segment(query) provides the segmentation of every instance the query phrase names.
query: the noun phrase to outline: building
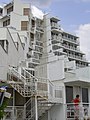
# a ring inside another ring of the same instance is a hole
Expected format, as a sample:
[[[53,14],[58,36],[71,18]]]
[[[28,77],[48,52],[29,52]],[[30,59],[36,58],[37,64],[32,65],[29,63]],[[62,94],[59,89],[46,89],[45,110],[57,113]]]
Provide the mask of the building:
[[[79,94],[81,99],[81,105],[80,109],[82,114],[78,115],[81,120],[85,117],[90,117],[90,109],[89,105],[90,97],[90,77],[89,73],[90,69],[89,64],[85,57],[85,54],[81,52],[79,47],[80,45],[78,36],[73,35],[62,30],[58,23],[60,20],[56,17],[50,16],[49,14],[45,14],[34,6],[30,5],[32,4],[24,3],[19,0],[14,0],[7,4],[2,8],[0,8],[0,56],[1,54],[0,63],[0,80],[5,81],[8,85],[8,92],[11,93],[11,98],[9,102],[9,105],[5,111],[6,115],[3,120],[57,120],[71,120],[71,119],[75,120],[74,113],[74,109],[72,105],[71,106],[71,101],[76,94]]]

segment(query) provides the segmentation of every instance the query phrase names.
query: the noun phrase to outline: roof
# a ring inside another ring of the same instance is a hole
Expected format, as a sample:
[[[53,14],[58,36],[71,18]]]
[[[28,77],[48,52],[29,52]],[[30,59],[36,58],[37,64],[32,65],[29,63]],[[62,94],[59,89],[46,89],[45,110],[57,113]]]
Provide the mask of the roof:
[[[42,20],[43,20],[44,13],[39,9],[36,7],[32,5],[31,8],[31,9],[33,16],[38,18]]]
[[[51,20],[56,21],[60,21],[60,20],[57,16],[53,16],[52,18],[51,16]]]

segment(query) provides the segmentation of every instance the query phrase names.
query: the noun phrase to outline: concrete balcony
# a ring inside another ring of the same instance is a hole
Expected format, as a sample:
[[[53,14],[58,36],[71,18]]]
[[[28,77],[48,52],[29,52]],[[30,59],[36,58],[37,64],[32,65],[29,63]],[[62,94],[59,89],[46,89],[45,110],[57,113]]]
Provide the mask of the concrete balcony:
[[[67,37],[65,37],[61,38],[65,41],[70,42],[68,43],[72,43],[79,46],[80,44],[79,40],[78,39],[76,40],[71,39]]]
[[[71,51],[83,54],[84,56],[84,53],[82,51],[81,52],[79,48],[80,47],[76,48],[66,45],[62,45],[63,48],[68,50]]]
[[[75,84],[76,85],[80,85],[80,84],[84,85],[82,84],[89,86],[90,86],[90,67],[82,67],[84,68],[79,68],[72,71],[69,71],[65,72],[65,80],[64,81],[67,85],[67,83],[71,84],[70,83],[74,85]]]
[[[77,56],[73,54],[67,54],[68,56],[68,58],[79,61],[84,62],[86,62],[87,64],[87,62],[85,57]],[[88,61],[88,63],[89,63],[89,62]]]
[[[32,63],[36,65],[39,65],[40,63],[39,59],[34,58],[30,58],[26,61],[29,63]]]
[[[67,55],[67,53],[62,51],[64,50],[61,48],[57,48],[59,49],[55,49],[52,51],[56,54],[54,55],[60,55],[58,56],[63,55]]]
[[[43,25],[37,25],[36,28],[36,30],[40,32],[40,33],[44,33],[44,29]]]

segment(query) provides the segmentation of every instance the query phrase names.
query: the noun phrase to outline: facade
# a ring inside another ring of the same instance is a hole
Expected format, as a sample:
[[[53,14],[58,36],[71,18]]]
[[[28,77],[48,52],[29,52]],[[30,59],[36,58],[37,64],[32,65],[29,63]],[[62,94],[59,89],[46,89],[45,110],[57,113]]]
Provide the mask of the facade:
[[[9,85],[7,90],[11,95],[11,99],[9,100],[9,104],[5,111],[6,112],[5,116],[2,120],[75,120],[74,108],[71,102],[74,97],[79,93],[81,101],[79,112],[80,110],[79,119],[81,120],[87,117],[87,119],[90,118],[90,106],[89,108],[90,100],[90,76],[89,72],[90,72],[89,62],[87,61],[84,53],[80,51],[80,47],[79,38],[76,36],[66,32],[62,30],[58,23],[60,20],[56,17],[50,16],[49,14],[45,14],[34,6],[30,5],[32,4],[24,3],[19,0],[14,0],[7,4],[2,8],[0,8],[0,66],[0,80],[4,81]]]

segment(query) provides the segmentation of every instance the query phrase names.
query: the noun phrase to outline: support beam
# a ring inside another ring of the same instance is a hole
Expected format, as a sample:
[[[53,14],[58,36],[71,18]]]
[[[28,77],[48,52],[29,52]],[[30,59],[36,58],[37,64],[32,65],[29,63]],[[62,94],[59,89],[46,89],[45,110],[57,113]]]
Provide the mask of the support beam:
[[[35,94],[35,120],[38,120],[38,107],[37,100],[37,96]]]

